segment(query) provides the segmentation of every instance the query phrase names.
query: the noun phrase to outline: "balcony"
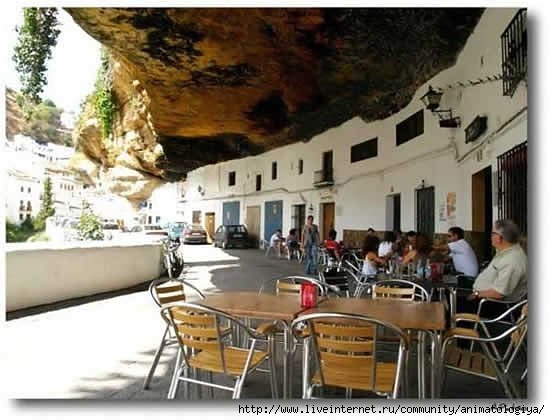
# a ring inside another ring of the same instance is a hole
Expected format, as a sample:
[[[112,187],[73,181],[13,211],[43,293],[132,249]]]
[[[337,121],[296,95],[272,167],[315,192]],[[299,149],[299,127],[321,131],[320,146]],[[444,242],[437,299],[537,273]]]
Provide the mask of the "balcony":
[[[319,188],[330,186],[334,185],[333,172],[333,167],[320,170],[314,172],[313,183],[314,187]]]

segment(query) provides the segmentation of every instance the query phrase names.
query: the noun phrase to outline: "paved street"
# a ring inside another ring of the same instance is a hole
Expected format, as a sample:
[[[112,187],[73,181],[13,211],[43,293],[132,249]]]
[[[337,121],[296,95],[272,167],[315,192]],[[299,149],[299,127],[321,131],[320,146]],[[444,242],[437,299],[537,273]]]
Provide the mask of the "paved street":
[[[10,398],[88,398],[111,399],[165,399],[176,350],[168,348],[161,360],[150,390],[142,391],[142,385],[163,330],[163,324],[146,288],[143,284],[130,290],[66,302],[61,304],[10,314],[5,333],[6,340],[0,355],[6,366],[4,376],[10,380]],[[295,261],[280,260],[274,257],[266,258],[259,250],[223,250],[207,245],[185,245],[184,252],[187,269],[185,278],[207,293],[216,290],[258,290],[263,280],[285,275],[303,273],[302,267]],[[493,398],[504,396],[496,383],[449,373],[445,396],[468,398]],[[269,382],[266,373],[253,374],[243,392],[246,397],[270,398]],[[215,390],[215,398],[229,398],[229,393]],[[295,395],[298,395],[299,383],[295,383]],[[295,373],[299,372],[299,360],[297,360]]]

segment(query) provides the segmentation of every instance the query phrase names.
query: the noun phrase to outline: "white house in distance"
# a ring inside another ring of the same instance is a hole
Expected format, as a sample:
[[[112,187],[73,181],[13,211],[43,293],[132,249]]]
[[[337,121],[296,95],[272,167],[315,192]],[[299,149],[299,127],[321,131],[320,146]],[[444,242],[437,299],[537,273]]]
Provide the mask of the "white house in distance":
[[[40,209],[40,197],[42,190],[42,184],[40,179],[36,177],[14,169],[8,169],[7,173],[6,192],[6,219],[14,223],[22,223],[27,217],[35,217],[38,213]]]
[[[403,231],[416,230],[431,234],[445,233],[450,226],[462,226],[480,254],[487,251],[492,221],[501,217],[513,218],[526,233],[527,221],[527,78],[526,10],[492,8],[485,11],[454,65],[435,76],[417,90],[410,103],[397,113],[385,119],[367,122],[357,117],[316,136],[306,143],[296,143],[255,156],[202,167],[189,173],[186,183],[183,209],[185,221],[198,221],[211,231],[221,224],[244,223],[252,234],[268,239],[277,227],[285,233],[292,227],[301,228],[306,215],[313,214],[324,238],[331,227],[336,230],[340,239],[357,244],[370,226],[379,231],[399,229]],[[449,112],[431,112],[421,100],[431,86],[442,94],[439,110],[452,110],[452,118]]]

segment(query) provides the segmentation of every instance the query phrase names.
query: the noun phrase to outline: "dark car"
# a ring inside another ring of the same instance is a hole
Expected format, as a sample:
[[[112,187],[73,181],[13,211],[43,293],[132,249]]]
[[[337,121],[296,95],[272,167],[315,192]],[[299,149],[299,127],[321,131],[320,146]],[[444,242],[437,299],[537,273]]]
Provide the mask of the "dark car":
[[[207,234],[205,230],[202,226],[195,224],[191,225],[188,225],[183,229],[181,237],[181,241],[185,244],[193,243],[198,244],[207,244]]]
[[[247,228],[243,225],[223,225],[218,227],[215,234],[214,241],[214,246],[218,247],[219,246],[225,249],[229,247],[249,247],[249,238]]]

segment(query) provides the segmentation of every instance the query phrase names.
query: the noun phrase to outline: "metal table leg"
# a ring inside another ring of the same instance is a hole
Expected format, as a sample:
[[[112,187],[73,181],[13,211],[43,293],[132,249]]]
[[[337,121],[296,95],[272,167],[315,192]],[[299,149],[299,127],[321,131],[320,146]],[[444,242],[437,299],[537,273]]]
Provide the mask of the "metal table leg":
[[[310,340],[310,337],[306,337],[303,342],[303,360],[302,383],[302,399],[306,399],[307,397],[309,381],[309,373],[310,375],[309,366]]]
[[[455,324],[456,324],[455,320],[457,307],[457,289],[453,287],[454,288],[449,288],[450,312],[450,327],[452,328],[456,326]]]
[[[431,380],[431,398],[435,399],[440,397],[441,368],[441,342],[442,336],[440,332],[436,331],[429,331],[430,336],[432,341],[432,352],[431,359],[432,357]]]
[[[288,323],[284,322],[284,347],[283,370],[283,399],[289,399],[291,396],[292,389],[291,380],[292,348],[292,333],[290,327]]]

